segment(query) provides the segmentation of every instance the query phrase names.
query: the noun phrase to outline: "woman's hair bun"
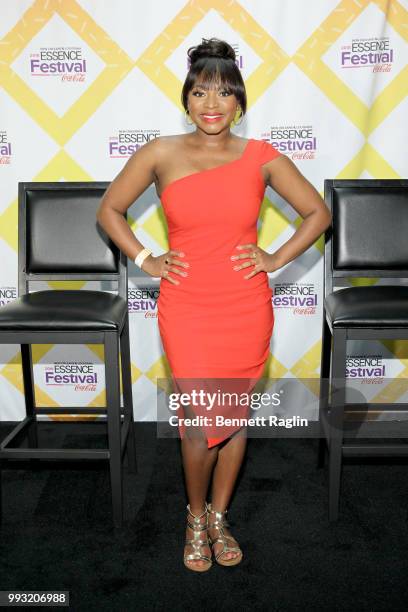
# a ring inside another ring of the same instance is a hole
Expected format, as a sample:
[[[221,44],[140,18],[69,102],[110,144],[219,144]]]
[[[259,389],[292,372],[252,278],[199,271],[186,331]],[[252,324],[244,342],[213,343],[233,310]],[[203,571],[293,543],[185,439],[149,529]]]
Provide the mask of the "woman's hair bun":
[[[236,61],[236,55],[235,51],[231,45],[224,41],[216,38],[207,39],[203,38],[201,44],[193,47],[189,48],[187,53],[192,65],[199,60],[212,57],[222,59]]]

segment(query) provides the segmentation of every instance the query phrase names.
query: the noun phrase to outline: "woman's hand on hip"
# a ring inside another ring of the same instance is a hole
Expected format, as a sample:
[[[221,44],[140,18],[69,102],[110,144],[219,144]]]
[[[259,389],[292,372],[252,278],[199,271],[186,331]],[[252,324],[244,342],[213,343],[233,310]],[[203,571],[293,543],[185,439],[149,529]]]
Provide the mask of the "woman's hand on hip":
[[[248,243],[250,244],[237,245],[237,249],[244,250],[246,251],[239,254],[231,256],[231,261],[237,261],[237,264],[232,268],[236,271],[247,268],[252,268],[251,272],[243,278],[248,279],[260,272],[272,272],[278,269],[280,266],[275,255],[268,253],[253,243]]]
[[[181,261],[178,257],[184,257],[184,253],[180,251],[170,250],[165,253],[156,257],[149,255],[144,261],[142,265],[143,271],[153,277],[160,277],[165,279],[174,284],[179,284],[178,280],[171,275],[188,276],[188,274],[184,269],[189,267],[189,263]]]

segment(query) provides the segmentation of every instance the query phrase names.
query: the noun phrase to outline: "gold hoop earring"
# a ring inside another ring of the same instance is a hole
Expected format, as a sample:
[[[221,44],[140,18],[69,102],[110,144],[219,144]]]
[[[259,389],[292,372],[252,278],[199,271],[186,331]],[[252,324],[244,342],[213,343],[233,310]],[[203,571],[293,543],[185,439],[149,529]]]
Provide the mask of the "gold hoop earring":
[[[235,119],[235,116],[232,122],[233,127],[238,126],[242,123],[243,119],[243,114],[241,108],[240,110],[240,114],[239,118],[240,120],[238,123]]]
[[[189,114],[188,110],[185,110],[184,115],[185,121],[187,124],[188,125],[193,125],[194,123],[194,121],[189,122],[188,120]]]

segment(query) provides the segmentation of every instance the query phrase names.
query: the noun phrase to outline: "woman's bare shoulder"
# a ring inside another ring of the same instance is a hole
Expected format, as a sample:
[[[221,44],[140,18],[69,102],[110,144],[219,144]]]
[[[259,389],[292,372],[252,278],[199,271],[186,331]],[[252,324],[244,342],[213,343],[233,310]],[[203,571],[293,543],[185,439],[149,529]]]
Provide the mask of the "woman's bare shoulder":
[[[162,150],[164,151],[168,150],[172,148],[176,148],[179,146],[184,146],[185,136],[184,134],[178,134],[174,135],[168,135],[158,136],[152,139],[142,147],[147,147],[156,149],[158,151]]]
[[[159,177],[175,164],[174,163],[181,159],[187,151],[184,134],[159,136],[142,147],[149,147],[149,151],[145,151],[151,158],[154,165],[154,170],[157,177]]]
[[[160,136],[153,138],[141,146],[134,152],[129,161],[129,169],[134,169],[139,172],[142,165],[155,173],[163,164],[165,165],[176,155],[180,153],[182,146],[184,135],[171,135],[169,136]]]
[[[171,155],[185,148],[185,134],[178,134],[174,135],[159,136],[154,139],[147,144],[156,154],[160,156],[164,156]]]

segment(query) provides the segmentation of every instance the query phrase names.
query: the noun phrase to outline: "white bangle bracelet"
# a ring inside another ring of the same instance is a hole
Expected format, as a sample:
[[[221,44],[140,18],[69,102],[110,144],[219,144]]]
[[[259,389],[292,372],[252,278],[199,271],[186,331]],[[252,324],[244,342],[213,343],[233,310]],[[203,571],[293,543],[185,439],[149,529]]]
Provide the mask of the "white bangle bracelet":
[[[139,252],[134,261],[137,266],[141,268],[142,268],[143,261],[150,255],[153,253],[150,249],[145,248]]]

